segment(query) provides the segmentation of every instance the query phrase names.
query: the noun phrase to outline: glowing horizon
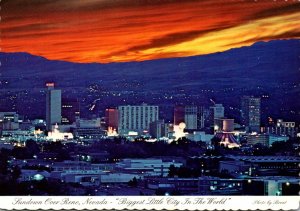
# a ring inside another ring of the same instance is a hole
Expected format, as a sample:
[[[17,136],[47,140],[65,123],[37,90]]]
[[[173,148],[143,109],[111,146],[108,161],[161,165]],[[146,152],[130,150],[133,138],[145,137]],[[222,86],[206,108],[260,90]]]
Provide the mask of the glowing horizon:
[[[48,59],[83,63],[96,62],[104,63],[115,62],[140,61],[165,58],[182,57],[208,54],[251,45],[256,42],[280,39],[300,39],[300,2],[295,0],[275,1],[251,1],[233,0],[225,3],[221,1],[173,0],[149,1],[145,0],[87,0],[83,1],[75,0],[38,0],[34,1],[26,0],[8,0],[2,1],[1,44],[2,52],[25,52],[35,55],[42,56]]]

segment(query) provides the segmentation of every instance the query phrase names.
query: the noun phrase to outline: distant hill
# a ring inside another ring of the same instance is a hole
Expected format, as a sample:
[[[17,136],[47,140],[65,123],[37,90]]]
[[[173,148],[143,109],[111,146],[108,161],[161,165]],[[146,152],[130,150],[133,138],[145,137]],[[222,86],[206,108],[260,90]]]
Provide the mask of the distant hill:
[[[299,57],[300,53],[300,40],[278,40],[267,42],[259,42],[249,47],[244,47],[236,49],[232,49],[225,52],[199,56],[155,60],[139,62],[114,63],[104,64],[95,63],[83,64],[60,61],[48,60],[42,57],[32,55],[25,53],[0,53],[1,66],[0,69],[0,79],[9,81],[6,88],[22,88],[43,87],[46,81],[55,81],[59,87],[82,87],[92,83],[97,83],[101,84],[108,89],[118,89],[117,83],[128,83],[139,84],[137,89],[144,90],[168,90],[175,89],[196,90],[202,88],[224,88],[229,87],[240,88],[261,86],[269,88],[275,88],[278,84],[287,83],[300,83],[300,61]]]

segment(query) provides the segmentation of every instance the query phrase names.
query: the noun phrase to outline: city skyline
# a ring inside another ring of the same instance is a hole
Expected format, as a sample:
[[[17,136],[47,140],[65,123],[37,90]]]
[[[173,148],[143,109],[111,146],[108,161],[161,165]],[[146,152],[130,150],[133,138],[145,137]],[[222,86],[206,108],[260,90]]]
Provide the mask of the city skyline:
[[[102,199],[117,198],[119,207],[124,200],[127,208],[134,208],[136,201],[126,201],[128,196],[146,196],[153,199],[160,196],[167,201],[176,196],[184,196],[186,207],[190,197],[198,197],[199,205],[207,197],[212,197],[208,203],[222,206],[226,199],[217,200],[213,197],[244,196],[249,203],[253,196],[275,196],[274,200],[291,200],[299,194],[299,182],[300,100],[300,59],[300,0],[235,0],[227,1],[215,0],[5,0],[1,1],[0,103],[0,196],[15,196],[15,206],[22,202],[28,207],[36,196],[52,196],[79,196]],[[79,201],[71,201],[66,197],[65,202],[79,207],[86,205]],[[20,197],[31,198],[27,203]],[[274,198],[268,197],[268,202]]]
[[[298,21],[300,17],[299,9],[300,3],[296,1],[233,1],[224,3],[223,1],[148,1],[144,0],[134,1],[129,0],[123,1],[96,1],[92,0],[84,1],[47,1],[14,0],[2,2],[1,45],[3,52],[26,52],[53,60],[61,60],[86,63],[91,62],[107,63],[112,62],[137,61],[208,54],[251,45],[256,42],[280,39],[288,39],[299,38],[299,26]]]
[[[235,116],[240,104],[237,100],[244,95],[252,95],[262,98],[262,123],[267,122],[269,117],[276,119],[285,117],[288,121],[294,121],[299,122],[298,102],[294,102],[294,92],[297,92],[299,79],[298,68],[300,64],[298,58],[300,48],[296,47],[300,40],[292,40],[258,43],[254,45],[207,56],[199,56],[176,59],[175,58],[144,62],[138,62],[107,64],[80,64],[56,61],[51,61],[24,53],[1,53],[2,69],[0,81],[0,85],[4,90],[0,105],[0,109],[5,112],[8,108],[24,115],[28,118],[43,118],[45,113],[43,109],[45,102],[44,94],[46,82],[55,82],[56,87],[63,90],[63,95],[66,101],[78,101],[82,117],[88,117],[92,115],[103,115],[104,110],[112,106],[146,103],[151,104],[166,104],[171,103],[175,105],[182,103],[204,104],[210,105],[226,102],[226,109],[231,109],[231,115]],[[15,86],[15,80],[20,80],[19,86]],[[166,117],[169,121],[172,114],[168,113]],[[64,107],[65,112],[74,112]],[[66,117],[64,113],[64,122],[67,123]],[[6,89],[12,91],[7,94]],[[24,109],[27,107],[36,109]],[[165,112],[167,108],[162,108]],[[273,92],[274,88],[278,91]]]

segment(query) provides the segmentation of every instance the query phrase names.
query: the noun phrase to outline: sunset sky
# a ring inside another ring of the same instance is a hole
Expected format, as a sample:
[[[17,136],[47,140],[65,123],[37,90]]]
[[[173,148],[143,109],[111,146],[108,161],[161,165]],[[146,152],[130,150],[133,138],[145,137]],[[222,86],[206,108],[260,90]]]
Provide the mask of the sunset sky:
[[[226,1],[210,0],[67,0],[1,0],[1,47],[3,52],[26,52],[51,59],[78,62],[99,62],[104,63],[126,61],[138,61],[164,58],[181,57],[206,54],[223,51],[233,48],[250,45],[258,41],[267,41],[277,39],[287,39],[300,38],[300,0],[230,0]]]

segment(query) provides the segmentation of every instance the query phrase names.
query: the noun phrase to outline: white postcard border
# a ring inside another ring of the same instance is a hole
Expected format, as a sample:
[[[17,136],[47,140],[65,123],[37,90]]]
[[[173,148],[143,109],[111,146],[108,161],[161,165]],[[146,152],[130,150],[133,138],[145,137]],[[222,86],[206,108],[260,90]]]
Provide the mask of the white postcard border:
[[[131,210],[163,210],[238,210],[299,210],[300,206],[300,196],[2,196],[0,199],[0,209],[9,210],[22,210],[26,209],[33,210],[44,210],[48,209],[57,210],[65,209],[70,210],[78,210],[89,209],[101,210],[105,209],[124,210],[124,209]]]

